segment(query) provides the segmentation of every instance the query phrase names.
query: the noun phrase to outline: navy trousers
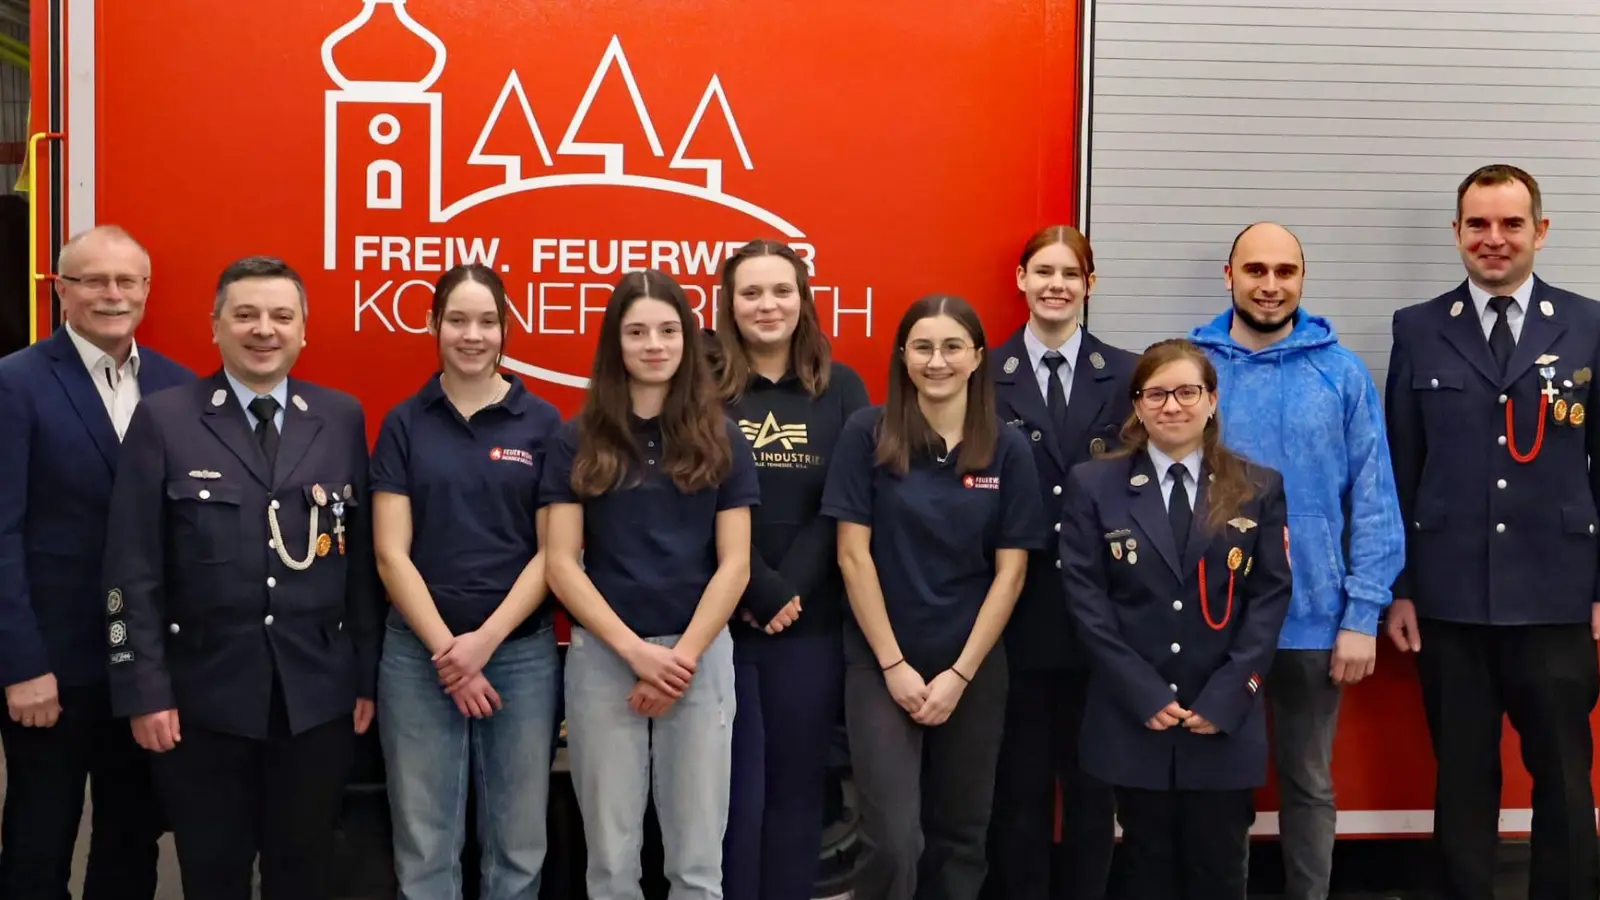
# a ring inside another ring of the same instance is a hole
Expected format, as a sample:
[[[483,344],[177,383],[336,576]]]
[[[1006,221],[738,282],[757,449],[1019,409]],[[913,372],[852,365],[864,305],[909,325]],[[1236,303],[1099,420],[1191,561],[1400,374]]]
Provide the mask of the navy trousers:
[[[729,819],[724,841],[723,884],[725,900],[809,900],[816,876],[824,824],[824,783],[827,752],[840,715],[844,663],[839,634],[804,635],[771,638],[743,636],[735,668],[737,709],[734,725]]]

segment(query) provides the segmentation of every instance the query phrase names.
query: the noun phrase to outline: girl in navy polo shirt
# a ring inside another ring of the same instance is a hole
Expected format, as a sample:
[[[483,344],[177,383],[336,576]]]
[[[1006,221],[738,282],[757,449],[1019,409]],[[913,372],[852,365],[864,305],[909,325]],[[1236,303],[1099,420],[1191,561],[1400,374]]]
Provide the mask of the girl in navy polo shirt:
[[[552,439],[540,497],[549,506],[546,532],[551,586],[576,621],[566,660],[566,707],[572,776],[584,825],[588,856],[587,891],[592,900],[639,897],[645,806],[653,796],[664,839],[665,869],[675,900],[721,896],[723,835],[728,813],[732,728],[736,711],[730,618],[749,580],[751,547],[750,507],[758,502],[759,488],[749,444],[718,404],[693,313],[681,287],[665,274],[650,269],[624,275],[611,297],[600,329],[586,407]]]
[[[985,844],[1007,689],[1005,651],[997,644],[1022,587],[1030,550],[1042,547],[1046,530],[1028,438],[998,421],[982,326],[971,306],[955,296],[934,295],[915,302],[899,323],[887,403],[852,415],[836,447],[823,498],[823,513],[838,520],[839,559],[853,616],[846,627],[846,723],[867,851],[854,893],[865,900],[909,900],[918,893],[958,900],[976,899],[986,877]],[[918,887],[919,874],[936,883]]]
[[[385,417],[373,458],[374,534],[379,570],[391,603],[380,668],[378,714],[393,824],[394,855],[401,899],[426,900],[461,896],[459,863],[470,775],[477,788],[482,897],[491,900],[537,896],[546,849],[545,808],[555,730],[559,664],[535,522],[542,448],[562,422],[555,408],[500,372],[508,304],[500,277],[482,265],[455,266],[438,280],[427,326],[436,339],[440,372]]]
[[[809,900],[815,881],[823,826],[825,765],[829,741],[838,718],[843,669],[841,638],[843,588],[836,559],[836,523],[819,514],[827,464],[847,418],[869,403],[863,382],[851,368],[832,359],[829,343],[818,322],[804,262],[785,244],[759,239],[743,245],[723,266],[719,321],[711,353],[720,396],[750,442],[759,474],[762,504],[752,512],[751,578],[734,625],[738,716],[735,722],[731,799],[724,849],[724,896],[729,900]]]

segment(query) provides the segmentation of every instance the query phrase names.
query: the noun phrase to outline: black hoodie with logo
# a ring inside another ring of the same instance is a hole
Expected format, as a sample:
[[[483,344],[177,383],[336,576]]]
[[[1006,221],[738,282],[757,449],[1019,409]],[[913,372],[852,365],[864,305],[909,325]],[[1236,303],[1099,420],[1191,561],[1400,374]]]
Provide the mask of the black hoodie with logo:
[[[754,373],[741,397],[725,407],[750,442],[757,467],[761,493],[760,505],[752,509],[751,576],[739,608],[749,612],[763,627],[797,595],[803,610],[796,622],[772,638],[737,617],[730,627],[736,640],[780,639],[794,634],[841,634],[845,593],[836,555],[836,522],[819,514],[827,467],[843,425],[853,412],[871,404],[859,374],[845,364],[833,361],[827,388],[814,399],[792,371],[776,382]]]

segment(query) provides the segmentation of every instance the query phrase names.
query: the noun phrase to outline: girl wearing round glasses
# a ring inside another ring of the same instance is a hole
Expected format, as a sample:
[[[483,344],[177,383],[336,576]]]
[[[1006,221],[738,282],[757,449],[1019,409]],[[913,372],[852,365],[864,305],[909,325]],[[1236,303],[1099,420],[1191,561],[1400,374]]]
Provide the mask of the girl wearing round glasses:
[[[854,891],[863,900],[909,900],[915,895],[974,900],[986,877],[986,839],[1007,689],[1006,652],[997,644],[1024,581],[1028,551],[1042,547],[1046,530],[1028,438],[998,422],[982,324],[969,304],[954,296],[932,295],[912,304],[899,325],[886,405],[861,410],[849,419],[835,449],[823,496],[822,513],[838,521],[839,558],[851,611],[845,634],[846,723],[867,851]],[[919,873],[934,883],[918,886]]]
[[[1101,341],[1082,328],[1082,312],[1095,283],[1093,252],[1087,239],[1071,226],[1055,225],[1040,230],[1025,243],[1016,271],[1016,283],[1028,307],[1028,320],[995,354],[996,403],[1002,421],[1029,437],[1046,516],[1044,548],[1030,555],[1028,576],[1005,635],[1010,684],[990,834],[991,890],[1009,900],[1045,900],[1055,894],[1093,900],[1105,895],[1115,838],[1114,799],[1109,787],[1084,774],[1077,758],[1078,737],[1089,680],[1088,659],[1071,626],[1059,572],[1057,534],[1066,476],[1072,467],[1117,447],[1119,430],[1131,411],[1128,389],[1136,355]],[[1051,891],[1056,779],[1063,793],[1060,889]]]
[[[1223,446],[1217,419],[1217,374],[1203,353],[1186,339],[1156,343],[1139,359],[1132,377],[1134,412],[1122,431],[1123,448],[1074,469],[1068,480],[1060,546],[1066,595],[1094,665],[1080,745],[1082,764],[1090,774],[1114,786],[1129,866],[1130,897],[1245,898],[1248,831],[1254,819],[1253,789],[1265,782],[1268,749],[1260,678],[1269,669],[1291,593],[1285,496],[1279,472],[1246,461]]]

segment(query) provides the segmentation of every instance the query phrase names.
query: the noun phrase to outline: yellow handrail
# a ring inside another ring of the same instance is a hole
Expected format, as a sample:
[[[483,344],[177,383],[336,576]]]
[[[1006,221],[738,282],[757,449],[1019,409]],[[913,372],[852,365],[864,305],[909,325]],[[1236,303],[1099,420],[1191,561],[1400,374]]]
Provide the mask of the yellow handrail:
[[[49,139],[59,139],[63,135],[53,132],[41,132],[30,135],[26,159],[29,211],[29,269],[30,275],[28,287],[29,307],[29,343],[36,343],[39,338],[38,310],[39,306],[38,283],[54,277],[50,273],[38,271],[38,205],[37,175],[39,164],[38,149],[40,142]]]

